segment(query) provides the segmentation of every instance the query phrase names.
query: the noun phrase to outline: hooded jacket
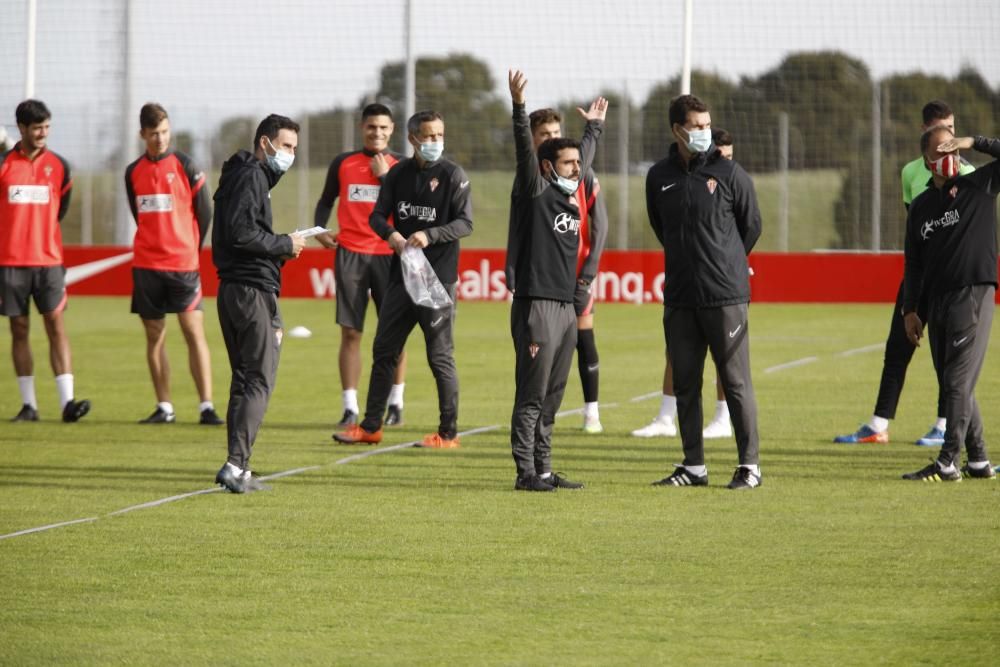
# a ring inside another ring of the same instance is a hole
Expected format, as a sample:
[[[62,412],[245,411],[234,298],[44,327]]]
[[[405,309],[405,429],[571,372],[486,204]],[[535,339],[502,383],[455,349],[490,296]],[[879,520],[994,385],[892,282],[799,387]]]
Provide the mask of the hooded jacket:
[[[244,284],[273,293],[280,292],[282,259],[292,254],[292,241],[289,235],[277,235],[273,233],[270,191],[281,178],[248,151],[240,150],[223,164],[218,188],[214,196],[215,205],[212,241],[213,260],[220,280]]]
[[[649,169],[646,181],[647,210],[652,228],[664,249],[665,269],[664,306],[687,308],[717,307],[750,302],[750,293],[747,257],[761,234],[761,218],[752,181],[739,164],[722,156],[713,144],[707,152],[694,155],[685,167],[676,144],[672,144],[668,156]]]

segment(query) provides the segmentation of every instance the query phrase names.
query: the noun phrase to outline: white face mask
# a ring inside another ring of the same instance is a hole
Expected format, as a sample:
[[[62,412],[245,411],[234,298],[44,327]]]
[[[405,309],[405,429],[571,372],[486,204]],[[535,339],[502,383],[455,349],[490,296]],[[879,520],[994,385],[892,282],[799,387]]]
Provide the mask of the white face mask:
[[[579,180],[570,179],[560,176],[553,169],[553,184],[566,195],[571,195],[576,192],[579,187]]]
[[[701,153],[707,151],[711,144],[712,140],[712,133],[710,129],[698,129],[688,130],[682,127],[681,129],[687,134],[688,138],[686,145],[689,152],[694,153]]]
[[[428,142],[420,143],[418,147],[418,151],[422,159],[428,162],[436,162],[443,155],[444,141],[438,142]]]
[[[271,149],[276,151],[274,155],[266,154],[267,163],[276,173],[281,174],[285,173],[292,165],[294,161],[294,154],[288,153],[283,151],[277,150],[271,142],[269,138],[265,137]]]

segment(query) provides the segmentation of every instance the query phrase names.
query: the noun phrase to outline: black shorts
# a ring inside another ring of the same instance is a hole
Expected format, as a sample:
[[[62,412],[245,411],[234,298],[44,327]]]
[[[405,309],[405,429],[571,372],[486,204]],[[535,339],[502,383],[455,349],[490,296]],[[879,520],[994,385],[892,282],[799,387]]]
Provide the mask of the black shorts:
[[[577,283],[574,294],[574,308],[577,317],[588,315],[593,315],[596,303],[592,292],[593,283],[585,286]]]
[[[335,269],[336,291],[336,320],[339,325],[362,331],[363,329],[370,291],[377,313],[380,307],[387,288],[389,273],[393,255],[373,255],[354,252],[339,246],[336,252]]]
[[[29,300],[33,299],[39,314],[65,310],[66,302],[65,276],[66,272],[65,266],[23,267],[0,267],[0,314],[10,317],[29,315]]]
[[[163,319],[166,313],[178,313],[202,309],[202,293],[199,271],[184,272],[162,271],[139,268],[132,268],[133,288],[131,312],[139,314],[142,319],[151,320]]]

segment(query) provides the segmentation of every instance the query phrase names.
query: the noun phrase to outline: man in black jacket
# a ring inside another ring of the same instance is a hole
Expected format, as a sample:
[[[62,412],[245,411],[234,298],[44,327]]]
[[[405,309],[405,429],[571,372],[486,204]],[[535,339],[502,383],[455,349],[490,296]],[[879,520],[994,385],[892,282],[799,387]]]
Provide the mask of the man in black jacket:
[[[981,137],[955,138],[950,129],[939,126],[926,131],[921,138],[921,152],[932,175],[929,188],[914,199],[908,211],[905,250],[903,309],[907,337],[918,346],[924,325],[916,311],[922,296],[927,296],[928,330],[932,357],[939,380],[946,421],[944,443],[936,461],[918,471],[903,475],[904,479],[920,481],[960,481],[963,476],[990,480],[996,476],[987,455],[980,412],[974,391],[988,346],[998,277],[996,199],[1000,189],[1000,159],[969,174],[961,175],[959,151],[970,148],[1000,158],[1000,140]],[[968,463],[959,470],[957,466],[963,442],[967,451]]]
[[[588,122],[581,143],[565,138],[552,138],[540,144],[536,155],[525,107],[526,76],[519,70],[509,71],[517,168],[513,187],[508,245],[508,274],[516,277],[511,315],[511,330],[515,351],[515,399],[511,422],[511,446],[517,470],[515,489],[529,491],[552,491],[558,488],[582,488],[582,484],[565,479],[551,471],[551,438],[554,421],[566,386],[577,336],[574,301],[577,285],[577,262],[582,206],[577,194],[581,177],[590,169],[608,102],[599,97],[583,115]]]
[[[706,351],[711,349],[728,402],[739,455],[739,465],[728,488],[751,489],[761,485],[756,401],[750,375],[748,328],[749,276],[746,259],[761,233],[761,221],[752,180],[737,163],[723,157],[712,142],[710,113],[704,102],[692,95],[682,95],[670,103],[669,118],[674,139],[667,157],[651,167],[646,180],[647,210],[653,230],[665,251],[664,317],[663,322],[669,360],[673,369],[684,461],[672,474],[654,484],[669,486],[703,486],[709,484],[703,450],[701,389]]]
[[[273,232],[270,191],[293,162],[300,127],[289,118],[272,114],[261,122],[255,134],[253,154],[241,149],[223,165],[215,200],[212,252],[220,281],[217,302],[220,323],[232,371],[232,378],[227,416],[228,459],[216,476],[216,482],[235,494],[265,488],[251,476],[249,461],[254,443],[275,384],[283,327],[277,300],[281,284],[281,267],[286,259],[298,257],[304,246],[304,238],[297,234],[277,235]]]
[[[457,448],[458,380],[454,359],[453,336],[456,288],[458,277],[459,240],[472,232],[472,212],[469,180],[461,166],[443,158],[445,127],[442,115],[429,110],[415,113],[407,122],[408,139],[415,152],[414,157],[402,160],[386,174],[369,221],[371,227],[394,251],[387,289],[381,308],[373,348],[373,359],[364,421],[332,436],[336,441],[345,444],[376,444],[381,441],[383,420],[395,370],[409,334],[419,323],[425,338],[428,362],[436,381],[439,401],[439,426],[437,432],[424,436],[421,446],[433,448]],[[434,273],[451,297],[451,305],[437,309],[416,305],[409,295],[403,280],[399,254],[408,246],[422,250]]]

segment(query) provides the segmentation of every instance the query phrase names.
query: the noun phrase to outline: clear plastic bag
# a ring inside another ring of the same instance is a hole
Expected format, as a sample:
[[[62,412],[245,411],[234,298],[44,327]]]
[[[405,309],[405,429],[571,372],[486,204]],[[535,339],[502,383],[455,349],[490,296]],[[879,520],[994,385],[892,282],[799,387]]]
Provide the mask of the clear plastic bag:
[[[434,309],[439,309],[450,306],[454,303],[445,287],[441,283],[424,253],[421,249],[407,245],[400,256],[403,279],[406,290],[414,304]]]

